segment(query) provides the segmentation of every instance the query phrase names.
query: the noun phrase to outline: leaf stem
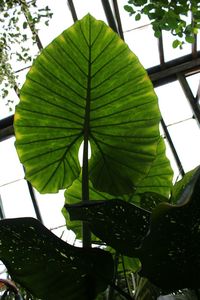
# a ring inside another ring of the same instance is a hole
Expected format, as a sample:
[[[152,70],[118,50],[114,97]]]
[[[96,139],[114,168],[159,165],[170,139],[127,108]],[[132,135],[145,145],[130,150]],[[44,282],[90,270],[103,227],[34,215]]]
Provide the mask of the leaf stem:
[[[126,299],[129,300],[133,300],[136,298],[133,296],[131,297],[130,295],[125,292],[119,287],[115,284],[113,283],[109,283],[112,288],[114,289]]]
[[[119,253],[117,252],[115,253],[114,264],[114,268],[113,283],[115,284],[117,277],[117,273],[119,261]],[[110,284],[108,295],[107,300],[111,300],[114,299],[114,289]]]
[[[84,136],[83,153],[83,157],[82,176],[82,203],[87,203],[89,200],[89,185],[88,164],[88,144],[89,140],[90,122],[90,104],[91,78],[91,25],[89,22],[89,41],[88,45],[89,49],[88,66],[88,77],[87,88],[86,105],[85,110],[84,131]],[[91,233],[89,227],[87,223],[83,222],[82,232],[83,234],[83,247],[86,248],[91,247]]]
[[[88,202],[89,200],[89,189],[88,166],[88,141],[85,133],[84,137],[83,156],[82,178],[82,202],[83,204]],[[82,227],[83,241],[83,247],[86,248],[91,247],[91,233],[89,227],[87,223],[83,221]]]

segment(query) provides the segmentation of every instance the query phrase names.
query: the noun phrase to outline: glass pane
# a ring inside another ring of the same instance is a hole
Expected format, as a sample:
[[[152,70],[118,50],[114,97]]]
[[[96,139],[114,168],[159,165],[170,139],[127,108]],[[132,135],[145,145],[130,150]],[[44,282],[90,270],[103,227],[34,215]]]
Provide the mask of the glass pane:
[[[142,15],[140,20],[139,21],[135,21],[135,17],[133,16],[129,16],[129,13],[124,9],[124,5],[126,5],[128,4],[128,0],[119,0],[118,3],[120,14],[122,25],[123,31],[131,30],[145,25],[150,24],[150,22],[147,16],[143,15]]]
[[[91,15],[97,19],[102,20],[107,23],[107,21],[102,4],[101,0],[93,0],[87,1],[77,0],[72,1],[74,2],[75,10],[76,10],[78,19],[79,19],[83,18],[86,14],[90,13]]]
[[[185,172],[187,172],[196,167],[200,164],[200,157],[199,153],[200,145],[200,131],[196,121],[192,119],[176,125],[168,127],[168,129],[174,144],[177,150],[177,152],[181,161]]]
[[[162,137],[164,137],[164,140],[166,148],[166,155],[170,162],[171,166],[172,169],[174,173],[173,178],[173,183],[174,183],[180,179],[181,179],[181,176],[180,171],[177,164],[172,151],[168,141],[165,135],[162,125],[160,123],[160,132]]]
[[[0,143],[0,167],[1,165],[0,172],[0,186],[20,179],[24,178],[24,173],[23,168],[19,161],[17,153],[15,148],[14,145],[15,138],[14,137],[1,142]]]
[[[157,39],[154,36],[153,31],[151,27],[151,25],[147,25],[124,33],[125,42],[129,45],[130,49],[137,55],[140,61],[146,69],[147,68],[148,68],[159,64],[159,60],[158,43]]]
[[[26,76],[30,68],[31,67],[28,67],[24,69],[18,72],[17,71],[18,80],[17,78],[18,83],[18,87],[21,88],[24,83],[26,79]]]
[[[5,185],[0,187],[0,193],[6,218],[25,217],[36,217],[34,209],[31,198],[29,192],[27,184],[25,180],[18,180],[18,181],[8,184]]]
[[[159,105],[161,112],[163,118],[167,126],[177,122],[192,118],[193,114],[190,106],[178,81],[175,81],[175,82],[164,85],[156,88],[155,90],[159,100]]]
[[[60,226],[65,225],[65,220],[63,216],[61,211],[64,205],[65,200],[64,199],[64,191],[60,191],[59,193],[55,194],[42,194],[38,193],[35,189],[35,193],[37,201],[42,217],[44,224],[50,229],[56,228],[56,227]]]
[[[50,42],[60,34],[66,29],[73,24],[73,22],[71,14],[69,9],[67,5],[67,1],[65,0],[59,0],[59,5],[57,1],[45,0],[39,0],[41,1],[37,1],[37,6],[39,9],[44,8],[47,6],[50,8],[53,15],[51,19],[49,19],[49,26],[46,26],[43,21],[40,23],[38,27],[39,31],[38,33],[42,43],[43,47],[47,46]],[[45,17],[44,21],[48,20]]]
[[[191,75],[186,77],[186,78],[191,89],[194,97],[198,96],[197,95],[198,87],[200,83],[200,73],[196,73],[198,74]]]
[[[8,94],[5,99],[2,99],[1,95],[0,96],[0,119],[3,119],[13,114],[15,109],[15,107],[19,101],[19,99],[14,89],[6,88],[8,90]],[[3,88],[3,85],[1,85],[0,90]],[[0,93],[1,94],[1,90]]]
[[[165,60],[166,62],[177,58],[191,53],[191,44],[188,43],[184,44],[182,49],[178,48],[180,47],[174,48],[172,46],[172,42],[177,38],[169,33],[170,32],[163,31],[163,40],[164,54]]]
[[[182,175],[181,177],[180,171],[177,164],[172,151],[170,146],[166,138],[165,140],[166,150],[166,154],[168,158],[170,161],[170,163],[174,173],[173,179],[173,183],[174,183],[181,179]]]

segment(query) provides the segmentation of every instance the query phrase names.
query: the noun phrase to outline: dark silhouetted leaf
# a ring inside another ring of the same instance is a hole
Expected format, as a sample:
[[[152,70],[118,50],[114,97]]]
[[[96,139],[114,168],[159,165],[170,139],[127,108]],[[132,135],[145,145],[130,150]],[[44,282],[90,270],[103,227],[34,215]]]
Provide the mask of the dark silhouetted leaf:
[[[145,239],[140,250],[138,252],[142,265],[141,275],[146,277],[159,287],[165,290],[170,291],[186,288],[191,288],[193,289],[200,288],[200,167],[195,173],[186,186],[183,178],[182,183],[185,187],[181,193],[177,193],[179,199],[175,202],[180,202],[183,204],[174,206],[166,203],[161,204],[153,211],[149,235]],[[181,191],[180,187],[180,182],[178,191]]]
[[[0,220],[0,258],[4,263],[13,279],[37,297],[46,300],[64,299],[77,300],[90,300],[94,299],[98,293],[104,290],[112,279],[113,273],[113,263],[111,254],[99,249],[85,249],[72,246],[66,243],[57,237],[47,229],[38,221],[32,218],[21,218],[17,219]]]
[[[65,192],[65,199],[66,199],[65,203],[70,205],[73,204],[80,202],[82,197],[81,195],[82,189],[81,190],[82,182],[82,181],[80,177],[76,180],[75,180],[71,187],[68,188]],[[64,207],[62,211],[66,221],[66,225],[68,229],[73,231],[76,235],[77,240],[78,239],[82,239],[82,222],[79,220],[73,220],[72,222],[67,211]],[[111,199],[114,197],[113,196],[106,193],[100,192],[94,189],[91,182],[89,182],[89,198],[91,199],[102,200],[106,200]],[[93,235],[92,237],[92,241],[96,240],[96,239]]]
[[[113,248],[122,254],[129,256],[134,256],[136,247],[137,248],[140,246],[142,241],[146,235],[149,228],[150,213],[134,205],[118,199],[115,199],[107,201],[92,201],[88,204],[84,204],[66,205],[65,206],[70,215],[71,220],[80,220],[88,222],[91,230],[94,234]]]

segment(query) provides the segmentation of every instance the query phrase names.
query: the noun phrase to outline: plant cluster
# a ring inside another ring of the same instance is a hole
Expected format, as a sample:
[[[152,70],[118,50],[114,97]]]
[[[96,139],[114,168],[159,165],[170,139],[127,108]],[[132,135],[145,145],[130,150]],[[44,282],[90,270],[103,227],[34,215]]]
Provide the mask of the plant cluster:
[[[140,20],[142,15],[146,15],[149,19],[153,28],[155,36],[158,38],[161,37],[162,30],[169,31],[176,38],[173,42],[172,46],[175,48],[179,46],[181,48],[185,42],[190,43],[194,43],[195,39],[195,35],[197,34],[200,27],[200,4],[198,0],[190,0],[192,1],[184,0],[175,1],[167,0],[156,1],[146,0],[129,0],[127,5],[124,6],[124,8],[131,16],[134,15],[136,21]]]
[[[33,53],[33,51],[31,51],[31,47],[36,43],[37,25],[38,24],[43,21],[46,26],[48,26],[50,18],[53,16],[48,6],[47,6],[38,10],[37,6],[36,1],[32,1],[26,2],[26,0],[0,0],[0,24],[1,28],[0,35],[0,75],[1,93],[2,99],[6,99],[6,104],[12,109],[13,100],[9,98],[9,89],[14,88],[18,93],[17,81],[18,83],[18,76],[14,69],[11,66],[11,60],[22,62],[24,65],[31,64],[37,53]]]
[[[58,299],[82,300],[103,299],[154,299],[160,294],[165,294],[186,288],[198,290],[200,279],[200,229],[199,217],[200,209],[200,169],[196,168],[172,187],[172,169],[165,153],[165,144],[159,130],[160,114],[157,98],[146,71],[128,47],[105,23],[88,15],[61,34],[45,48],[35,61],[20,92],[20,102],[16,109],[14,126],[16,138],[16,148],[21,162],[25,167],[27,180],[41,193],[55,193],[65,188],[65,203],[63,209],[66,220],[67,227],[75,232],[77,238],[83,241],[83,248],[70,245],[54,235],[36,219],[30,218],[5,219],[0,221],[0,257],[13,279],[39,299],[49,300]],[[82,167],[77,155],[83,141]],[[88,160],[89,143],[91,147],[91,158]]]

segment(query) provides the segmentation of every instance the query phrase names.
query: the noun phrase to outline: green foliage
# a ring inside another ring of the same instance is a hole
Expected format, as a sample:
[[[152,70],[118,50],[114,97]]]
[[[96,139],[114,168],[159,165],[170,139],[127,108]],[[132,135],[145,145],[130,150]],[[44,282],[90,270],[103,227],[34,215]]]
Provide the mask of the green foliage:
[[[70,215],[71,220],[80,220],[88,222],[90,225],[91,231],[108,245],[115,249],[118,252],[131,257],[135,256],[136,251],[140,246],[149,229],[150,219],[150,213],[140,208],[130,204],[124,201],[116,199],[111,199],[108,201],[91,201],[91,203],[85,204],[65,205],[65,207],[68,211]]]
[[[0,241],[1,239],[0,253],[1,259],[5,264],[11,277],[18,282],[29,291],[34,294],[39,298],[48,300],[59,299],[65,299],[65,296],[69,294],[71,299],[94,299],[96,295],[107,287],[108,283],[112,280],[113,274],[113,264],[111,255],[109,253],[99,249],[88,249],[78,248],[70,245],[58,238],[48,230],[37,220],[30,218],[20,218],[16,219],[8,219],[0,221]]]
[[[156,156],[155,160],[152,163],[151,167],[149,171],[136,187],[135,191],[131,194],[127,195],[123,195],[117,198],[138,205],[147,210],[150,211],[157,206],[160,202],[167,201],[169,196],[172,184],[172,171],[168,160],[165,155],[165,147],[164,143],[162,139],[160,139],[157,149]],[[78,179],[74,181],[72,185],[66,190],[65,194],[66,204],[74,204],[79,202],[82,196],[81,194],[82,192],[81,185],[82,187],[82,180],[80,176]],[[116,197],[113,195],[107,193],[101,192],[95,189],[91,182],[89,182],[89,200],[108,200]],[[78,239],[82,238],[81,222],[77,220],[71,221],[68,214],[64,208],[63,213],[66,219],[67,228],[74,231]],[[93,237],[94,241],[96,239]]]
[[[21,103],[16,107],[15,121],[16,145],[19,156],[26,169],[26,177],[41,193],[50,192],[56,192],[60,189],[69,187],[79,175],[81,170],[78,159],[78,153],[81,143],[86,136],[90,141],[92,154],[89,164],[89,177],[95,189],[114,195],[132,194],[149,172],[155,160],[160,139],[159,126],[160,115],[157,99],[150,81],[145,70],[125,43],[109,28],[103,22],[95,20],[91,17],[86,17],[64,32],[53,41],[41,54],[35,61],[20,92]]]
[[[139,251],[139,255],[142,265],[141,275],[147,277],[155,284],[168,292],[185,288],[198,289],[200,280],[200,256],[199,258],[200,248],[199,242],[200,234],[200,200],[200,167],[195,172],[190,181],[185,185],[185,180],[183,180],[179,183],[185,186],[176,202],[180,202],[183,203],[175,206],[165,203],[160,204],[153,212],[152,215],[150,230],[150,234],[145,239]]]
[[[32,1],[26,2],[26,0],[0,0],[0,24],[1,28],[0,35],[0,78],[1,92],[2,98],[6,100],[8,105],[11,110],[13,101],[9,98],[8,91],[13,88],[17,89],[18,75],[14,71],[10,63],[11,60],[14,59],[21,62],[25,64],[29,63],[31,64],[35,56],[31,50],[31,48],[36,42],[37,24],[44,21],[44,23],[48,26],[49,20],[52,16],[52,14],[48,6],[38,10],[37,6],[36,1]],[[33,12],[30,15],[30,9]]]
[[[109,285],[108,297],[131,299],[133,295],[133,290],[137,289],[138,299],[154,299],[160,289],[174,290],[178,288],[199,287],[197,281],[192,284],[189,276],[199,269],[199,246],[195,243],[199,238],[199,201],[199,170],[193,172],[174,187],[172,197],[169,198],[171,188],[172,172],[169,162],[165,155],[165,146],[159,132],[160,115],[156,96],[146,72],[136,57],[122,40],[104,23],[88,15],[64,32],[45,48],[35,61],[20,92],[21,100],[16,110],[15,118],[16,146],[21,162],[25,165],[27,179],[41,192],[56,192],[60,189],[65,189],[66,207],[69,213],[65,212],[67,225],[74,230],[78,238],[87,239],[90,233],[85,225],[88,225],[93,233],[94,242],[102,246],[104,250],[90,247],[77,248],[60,240],[36,220],[30,218],[10,219],[0,221],[0,256],[12,277],[35,296],[44,300],[59,299],[82,300],[105,299],[105,293],[100,295]],[[84,141],[83,154],[83,167],[79,164],[78,153],[82,141]],[[138,284],[131,280],[133,271],[136,278],[140,267],[140,274],[148,278],[139,280]],[[172,276],[173,282],[167,284],[166,270],[172,270],[177,276]],[[183,281],[179,265],[183,265],[184,273],[188,271],[187,280]],[[183,202],[182,206],[174,206],[170,204],[159,204],[163,201],[174,203]],[[88,164],[88,141],[91,145],[91,158]],[[189,252],[190,239],[194,241],[193,252]],[[195,270],[193,272],[189,266],[189,262]],[[156,283],[160,288],[155,287],[152,282]],[[179,266],[173,263],[177,259]],[[83,236],[80,227],[84,228]],[[139,3],[144,5],[146,0]]]
[[[198,245],[200,221],[199,217],[200,213],[199,203],[200,187],[200,167],[191,172],[186,175],[187,176],[175,185],[173,198],[176,197],[176,203],[182,203],[174,206],[164,202],[157,206],[152,212],[150,229],[147,235],[150,222],[150,214],[136,207],[121,200],[98,201],[85,204],[65,205],[68,211],[72,220],[77,219],[88,222],[93,233],[120,253],[125,255],[139,257],[142,265],[140,275],[147,278],[166,293],[176,291],[184,288],[199,289],[200,272],[199,257],[200,249]]]
[[[186,0],[178,1],[172,1],[168,0],[156,1],[148,0],[150,1],[129,0],[127,5],[124,6],[124,8],[131,16],[134,15],[136,21],[140,20],[141,15],[146,15],[149,19],[151,23],[156,37],[159,38],[161,35],[162,30],[170,31],[172,35],[177,37],[172,44],[173,48],[182,47],[185,42],[190,43],[194,43],[194,35],[198,33],[198,29],[200,28],[200,4],[198,0],[190,1]]]

